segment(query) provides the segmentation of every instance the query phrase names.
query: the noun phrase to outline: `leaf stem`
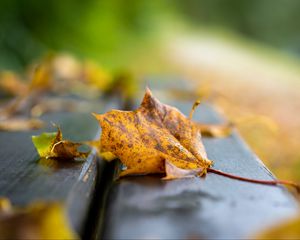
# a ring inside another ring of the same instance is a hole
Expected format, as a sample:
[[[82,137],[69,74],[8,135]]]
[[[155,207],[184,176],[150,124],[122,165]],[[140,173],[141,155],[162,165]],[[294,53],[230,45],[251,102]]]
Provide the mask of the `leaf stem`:
[[[254,183],[268,185],[277,185],[279,184],[286,185],[294,187],[297,191],[299,194],[300,192],[300,186],[297,184],[291,181],[283,180],[260,180],[248,178],[243,177],[227,173],[226,173],[222,171],[211,168],[208,168],[207,170],[208,172],[234,179],[242,181]]]
[[[195,101],[193,105],[189,115],[189,119],[192,120],[193,115],[195,111],[195,110],[200,103],[200,100],[196,100],[198,101]]]

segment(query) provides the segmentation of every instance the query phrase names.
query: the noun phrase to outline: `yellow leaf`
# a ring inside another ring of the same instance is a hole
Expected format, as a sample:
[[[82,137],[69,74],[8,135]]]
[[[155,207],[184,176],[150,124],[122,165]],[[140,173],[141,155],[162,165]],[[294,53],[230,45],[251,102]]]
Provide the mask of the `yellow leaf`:
[[[300,223],[300,217],[294,219],[292,219],[284,223],[282,223],[264,231],[265,232],[261,232],[257,237],[256,235],[256,239],[299,239],[300,237],[300,227],[299,229]]]
[[[211,137],[226,137],[230,135],[232,133],[233,125],[232,123],[218,124],[207,124],[197,123],[197,125],[202,135],[202,136]]]
[[[107,161],[111,161],[117,158],[113,153],[109,152],[100,152],[100,156]]]
[[[99,66],[93,62],[87,60],[83,66],[83,68],[84,76],[87,83],[91,86],[97,89],[97,90],[104,91],[108,88],[110,83],[111,83],[112,79],[111,75]]]
[[[53,57],[49,56],[42,62],[37,66],[35,70],[31,79],[31,81],[29,84],[29,91],[42,90],[48,91],[51,87],[53,75],[52,77],[52,58]]]
[[[12,207],[10,202],[9,199],[2,197],[0,197],[0,214],[11,211],[11,209]]]
[[[34,202],[28,206],[21,208],[10,208],[6,211],[0,211],[0,238],[3,239],[79,239],[76,233],[71,228],[65,213],[65,209],[63,205],[59,203],[55,202]],[[0,200],[0,203],[4,201]]]
[[[7,71],[6,72],[2,72],[0,75],[0,86],[1,92],[4,91],[4,93],[8,93],[9,95],[16,96],[23,96],[28,90],[28,88],[25,82],[21,81],[14,73]]]
[[[113,110],[101,115],[95,115],[99,121],[102,129],[101,142],[101,147],[103,152],[110,152],[121,160],[127,169],[121,172],[120,176],[131,174],[165,173],[166,169],[165,164],[166,160],[178,168],[185,169],[200,169],[204,172],[213,163],[207,157],[204,147],[201,141],[201,135],[196,124],[186,117],[177,109],[161,103],[154,97],[148,88],[140,107],[134,111],[127,111]]]
[[[166,173],[165,179],[174,179],[198,176],[203,176],[209,172],[233,179],[260,184],[271,185],[285,184],[294,187],[299,191],[300,187],[296,183],[284,180],[258,180],[239,176],[211,168],[213,162],[208,159],[204,146],[201,140],[201,129],[213,136],[225,136],[229,134],[231,130],[231,125],[218,126],[212,125],[200,125],[191,120],[194,110],[200,102],[195,102],[189,117],[184,116],[179,110],[173,107],[163,104],[153,97],[151,91],[147,89],[140,107],[134,111],[128,111],[112,110],[104,114],[94,114],[100,123],[102,130],[99,146],[101,146],[101,151],[107,154],[108,152],[120,159],[125,168],[119,175],[120,177],[133,174]]]
[[[44,122],[42,120],[31,118],[33,119],[15,118],[10,118],[12,119],[2,120],[0,122],[0,130],[7,131],[26,131],[34,129],[38,129],[44,126]]]

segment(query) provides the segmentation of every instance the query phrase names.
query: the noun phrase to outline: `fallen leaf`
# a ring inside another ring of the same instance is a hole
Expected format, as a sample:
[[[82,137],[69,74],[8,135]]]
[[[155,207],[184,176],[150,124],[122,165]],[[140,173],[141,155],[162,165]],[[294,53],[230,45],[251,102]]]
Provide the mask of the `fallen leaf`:
[[[278,224],[260,233],[256,236],[255,235],[255,239],[299,239],[300,237],[300,227],[299,229],[300,223],[300,217],[298,217],[287,221],[283,223]]]
[[[96,152],[98,156],[99,157],[107,161],[111,161],[115,159],[117,159],[117,157],[111,152],[105,152],[101,151],[101,144],[100,140],[94,140],[90,141],[85,141],[84,144],[85,144],[96,150]]]
[[[49,89],[51,89],[53,83],[52,80],[53,76],[52,75],[52,63],[53,57],[51,56],[47,56],[34,70],[34,71],[33,75],[29,84],[29,90],[28,94],[32,92],[33,91],[49,91]]]
[[[100,152],[100,157],[101,157],[107,161],[111,161],[117,158],[113,153],[109,152]]]
[[[35,71],[33,75],[30,83],[28,83],[28,87],[23,93],[16,97],[11,101],[3,105],[0,109],[0,119],[5,119],[10,120],[20,113],[23,114],[30,112],[31,108],[39,102],[41,95],[41,93],[49,90],[51,85],[50,78],[48,70],[48,66],[41,64]]]
[[[125,166],[119,175],[120,177],[133,174],[166,173],[165,180],[199,176],[203,176],[208,172],[224,176],[225,177],[248,182],[267,185],[274,185],[283,184],[291,186],[300,192],[300,186],[294,182],[283,180],[260,180],[242,177],[211,168],[213,162],[208,159],[204,146],[201,140],[201,126],[191,120],[196,107],[200,102],[196,101],[188,118],[175,108],[161,103],[154,97],[149,89],[147,89],[140,107],[134,111],[130,111],[112,110],[104,114],[93,114],[98,120],[102,129],[100,141],[98,145],[102,152],[106,153],[111,153],[110,156],[118,158],[122,163]],[[218,129],[216,130],[209,126],[207,128],[211,134],[219,136],[224,134],[226,131]]]
[[[117,96],[121,101],[124,109],[129,109],[132,105],[138,89],[137,90],[138,83],[136,79],[131,72],[124,70],[123,70],[114,74],[113,80],[105,91],[105,96]]]
[[[28,88],[25,82],[19,79],[19,77],[15,74],[11,72],[7,71],[5,72],[0,73],[0,86],[1,92],[7,93],[8,94],[12,96],[21,96],[28,91]]]
[[[102,129],[101,142],[101,152],[110,152],[121,160],[127,169],[121,172],[120,176],[132,174],[166,173],[166,160],[173,165],[181,169],[201,169],[201,173],[205,173],[207,168],[212,165],[212,161],[208,160],[204,147],[201,141],[201,134],[196,124],[185,116],[175,108],[161,103],[154,97],[148,88],[140,107],[134,111],[128,111],[112,110],[102,115],[94,114],[99,121]]]
[[[0,131],[26,131],[36,129],[38,129],[44,126],[44,122],[42,120],[36,119],[31,119],[17,118],[14,118],[6,120],[1,120],[0,123]]]
[[[20,208],[12,207],[8,199],[2,198],[0,202],[8,202],[10,207],[4,211],[0,208],[0,238],[3,239],[79,239],[78,235],[74,232],[70,226],[69,222],[65,213],[65,209],[63,205],[59,203],[55,202],[35,202],[26,207]]]
[[[105,91],[109,86],[112,81],[112,78],[110,74],[102,68],[95,63],[90,61],[86,61],[83,65],[83,78],[89,86],[93,87],[100,91]]]
[[[234,126],[233,123],[229,122],[230,123],[220,124],[211,124],[195,123],[200,131],[202,136],[211,137],[226,137],[230,135]],[[192,107],[191,111],[189,115],[189,119],[191,120],[195,111],[195,110],[200,103],[200,100],[196,100],[198,101],[195,101]]]
[[[59,128],[58,128],[57,132],[45,132],[38,136],[32,136],[32,140],[37,150],[40,157],[45,157],[45,158],[51,155],[51,151],[53,147],[54,144],[61,141],[62,139],[62,134]]]
[[[0,214],[6,213],[10,211],[11,211],[12,207],[11,202],[10,203],[9,199],[2,197],[0,197]]]
[[[87,101],[72,99],[66,99],[57,97],[53,97],[47,98],[49,97],[45,97],[41,99],[40,99],[39,103],[33,106],[30,110],[30,115],[33,117],[39,117],[46,113],[59,112],[65,112],[88,111],[89,108],[91,108],[91,103]]]
[[[40,135],[36,136],[32,136],[32,140],[34,145],[36,148],[38,153],[41,158],[58,158],[66,160],[73,160],[76,158],[85,158],[88,156],[89,152],[82,152],[78,151],[78,148],[83,144],[81,143],[75,143],[67,140],[63,140],[62,132],[61,131],[59,127],[57,127],[57,132],[47,132],[43,133]]]
[[[30,101],[28,97],[26,96],[19,96],[17,97],[16,97],[10,101],[6,102],[5,104],[0,107],[0,118],[1,120],[6,119],[4,120],[12,119],[21,112],[28,108],[28,106]]]
[[[202,136],[209,137],[225,137],[229,136],[232,132],[233,126],[235,126],[231,123],[219,124],[207,124],[197,123],[197,125],[200,131]]]

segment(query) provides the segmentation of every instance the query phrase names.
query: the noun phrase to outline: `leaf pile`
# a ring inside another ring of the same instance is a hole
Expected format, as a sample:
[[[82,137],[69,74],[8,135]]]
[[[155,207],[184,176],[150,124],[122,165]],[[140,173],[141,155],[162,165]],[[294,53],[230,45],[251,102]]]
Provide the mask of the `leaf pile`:
[[[135,92],[136,84],[135,80],[130,73],[125,72],[117,73],[113,73],[108,71],[101,66],[91,61],[81,61],[71,56],[65,54],[59,55],[49,54],[36,64],[30,65],[25,74],[21,75],[8,71],[0,72],[0,98],[5,97],[0,103],[0,131],[21,131],[35,129],[42,127],[42,120],[36,119],[46,112],[56,112],[61,111],[65,112],[78,111],[85,111],[90,112],[90,105],[82,107],[82,103],[87,102],[91,105],[91,99],[98,102],[100,97],[105,98],[116,96],[124,102],[129,102],[132,98]],[[32,124],[32,122],[36,122],[39,120],[40,124]],[[70,97],[75,95],[80,97],[78,98]]]

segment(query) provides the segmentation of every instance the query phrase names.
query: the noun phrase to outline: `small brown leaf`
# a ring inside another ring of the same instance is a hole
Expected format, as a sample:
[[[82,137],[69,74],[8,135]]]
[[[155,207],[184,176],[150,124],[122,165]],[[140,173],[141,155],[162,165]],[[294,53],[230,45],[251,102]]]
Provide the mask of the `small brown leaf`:
[[[197,125],[202,135],[202,136],[211,137],[225,137],[229,136],[232,132],[233,128],[233,124],[232,123],[218,124],[207,124],[197,123]]]
[[[79,147],[83,144],[79,143],[74,143],[70,141],[62,140],[64,141],[60,141],[54,144],[51,150],[51,157],[58,158],[67,159],[82,158],[86,158],[88,154],[89,153],[80,152],[78,151],[78,147]]]
[[[36,119],[31,119],[17,118],[14,118],[6,120],[1,120],[0,123],[0,131],[26,131],[36,129],[38,129],[44,126],[44,122],[42,120]]]
[[[61,131],[59,127],[57,125],[57,132],[45,133],[40,134],[42,135],[36,136],[32,136],[32,140],[41,158],[57,158],[67,160],[73,160],[76,158],[85,158],[88,156],[89,152],[82,152],[78,151],[78,148],[83,144],[81,143],[75,143],[67,140],[63,140],[62,132]]]

